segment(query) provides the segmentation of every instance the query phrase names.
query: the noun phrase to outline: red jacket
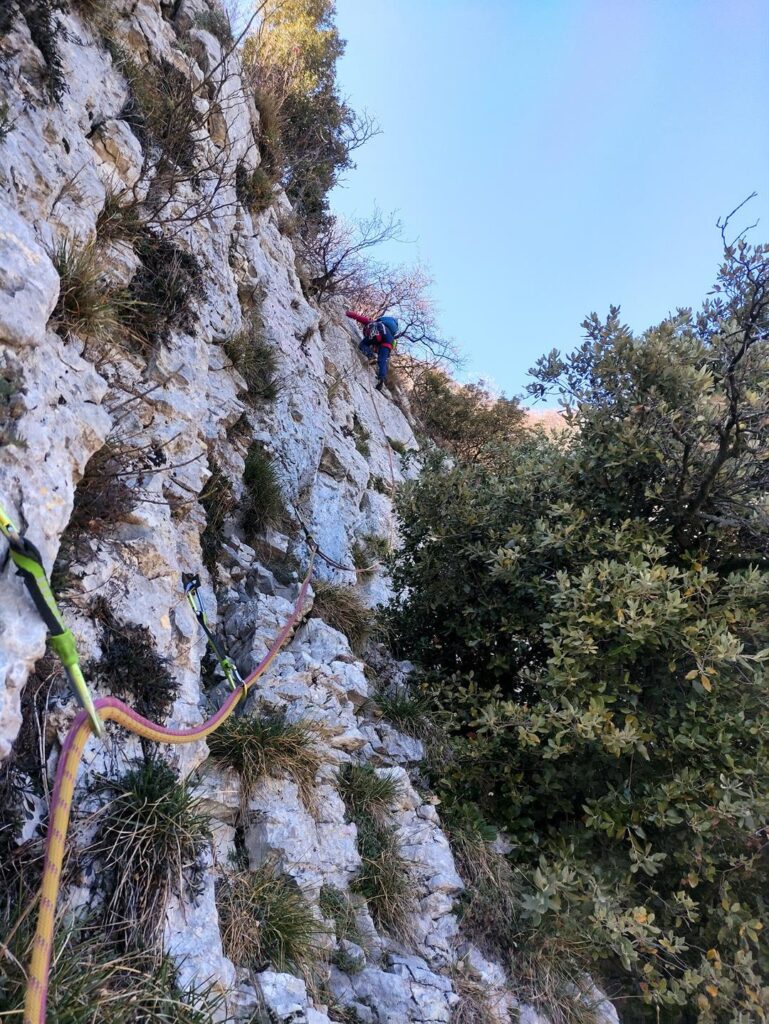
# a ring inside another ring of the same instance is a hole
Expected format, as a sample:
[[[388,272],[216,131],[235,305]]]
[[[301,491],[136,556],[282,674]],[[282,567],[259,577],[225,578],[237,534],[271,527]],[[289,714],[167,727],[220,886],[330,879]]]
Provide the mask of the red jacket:
[[[376,322],[376,318],[371,318],[365,315],[353,312],[354,311],[346,311],[346,316],[360,323],[366,327]],[[380,337],[371,340],[376,344],[381,344],[384,348],[393,349],[385,334],[385,337]],[[367,334],[364,330],[364,336]],[[380,326],[380,332],[382,329]]]

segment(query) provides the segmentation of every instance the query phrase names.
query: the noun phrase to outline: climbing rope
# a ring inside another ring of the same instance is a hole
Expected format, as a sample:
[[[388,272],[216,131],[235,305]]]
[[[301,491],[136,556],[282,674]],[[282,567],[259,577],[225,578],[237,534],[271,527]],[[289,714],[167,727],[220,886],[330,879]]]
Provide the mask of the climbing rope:
[[[38,918],[25,999],[24,1024],[45,1024],[50,962],[55,930],[55,919],[65,848],[78,769],[86,743],[91,734],[104,735],[104,722],[112,721],[141,738],[172,744],[185,744],[203,739],[222,725],[248,693],[251,686],[267,669],[290,637],[301,616],[313,570],[316,551],[311,550],[309,566],[292,612],[263,659],[245,680],[241,680],[235,668],[231,678],[239,683],[212,718],[188,730],[174,730],[155,724],[115,698],[107,697],[92,701],[84,681],[78,695],[84,708],[76,715],[60,752],[51,804]],[[52,595],[39,554],[19,533],[3,511],[0,521],[0,529],[10,542],[12,558],[27,582],[27,571],[34,582],[34,589],[27,583],[37,607],[50,629],[54,623],[50,609],[55,608],[57,636],[67,631]],[[51,598],[42,602],[34,596],[47,594]],[[75,651],[73,639],[67,650]],[[33,567],[28,567],[26,562],[19,559],[31,560]]]

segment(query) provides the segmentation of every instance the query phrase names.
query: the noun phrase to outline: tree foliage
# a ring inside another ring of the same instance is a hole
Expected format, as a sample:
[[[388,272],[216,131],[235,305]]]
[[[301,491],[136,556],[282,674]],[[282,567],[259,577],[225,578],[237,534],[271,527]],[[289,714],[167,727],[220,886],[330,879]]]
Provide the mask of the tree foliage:
[[[455,382],[445,373],[438,369],[428,368],[414,378],[410,399],[413,410],[427,436],[443,450],[461,460],[481,462],[496,461],[498,447],[506,448],[513,444],[521,433],[524,414],[517,400],[494,396],[480,382],[462,385]]]
[[[377,131],[368,115],[358,115],[340,95],[336,84],[336,63],[344,51],[344,44],[334,23],[335,7],[333,0],[267,0],[262,9],[259,27],[244,43],[244,59],[256,89],[271,170],[281,181],[294,206],[305,234],[312,235],[328,221],[328,194],[342,172],[352,166],[352,153]]]
[[[765,661],[769,626],[769,486],[767,380],[769,373],[769,247],[750,247],[743,238],[728,246],[716,287],[698,315],[684,310],[637,338],[612,310],[606,320],[587,318],[585,342],[569,357],[553,352],[537,365],[532,392],[563,397],[568,429],[557,438],[533,433],[491,460],[447,465],[439,459],[400,493],[403,547],[394,577],[402,595],[395,612],[402,647],[426,666],[429,688],[449,723],[452,751],[438,780],[447,801],[470,801],[509,831],[512,863],[527,878],[520,904],[533,927],[547,926],[554,935],[579,928],[591,967],[621,998],[622,1021],[709,1022],[766,1020],[769,1013],[769,955],[761,941],[769,870],[769,726]]]

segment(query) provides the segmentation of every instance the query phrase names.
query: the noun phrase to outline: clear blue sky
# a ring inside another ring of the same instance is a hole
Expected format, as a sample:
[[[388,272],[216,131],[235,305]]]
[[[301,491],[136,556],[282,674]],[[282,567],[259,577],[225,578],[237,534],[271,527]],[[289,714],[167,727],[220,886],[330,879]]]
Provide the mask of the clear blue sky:
[[[755,238],[769,241],[769,8],[766,0],[337,0],[337,23],[348,48],[339,66],[340,88],[356,109],[368,108],[384,131],[358,153],[357,167],[334,194],[334,209],[346,216],[368,213],[375,204],[386,211],[398,210],[411,245],[390,245],[385,255],[397,263],[421,259],[432,270],[443,332],[457,339],[467,359],[466,377],[487,376],[510,395],[520,392],[537,356],[554,347],[568,350],[580,340],[583,316],[618,302],[629,324],[640,331],[680,305],[699,305],[713,280],[721,251],[714,221],[755,190],[760,194],[750,205],[750,219],[762,218]]]

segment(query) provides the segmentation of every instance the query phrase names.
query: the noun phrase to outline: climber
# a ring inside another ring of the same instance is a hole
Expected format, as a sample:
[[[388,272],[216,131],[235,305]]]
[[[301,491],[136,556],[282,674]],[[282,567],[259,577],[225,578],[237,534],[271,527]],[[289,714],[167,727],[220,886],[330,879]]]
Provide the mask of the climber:
[[[381,390],[387,375],[389,359],[396,342],[398,327],[398,321],[392,316],[381,316],[377,318],[372,318],[350,311],[345,311],[348,317],[363,325],[363,338],[359,345],[359,349],[366,357],[373,358],[375,352],[378,352],[378,377],[376,389]]]

